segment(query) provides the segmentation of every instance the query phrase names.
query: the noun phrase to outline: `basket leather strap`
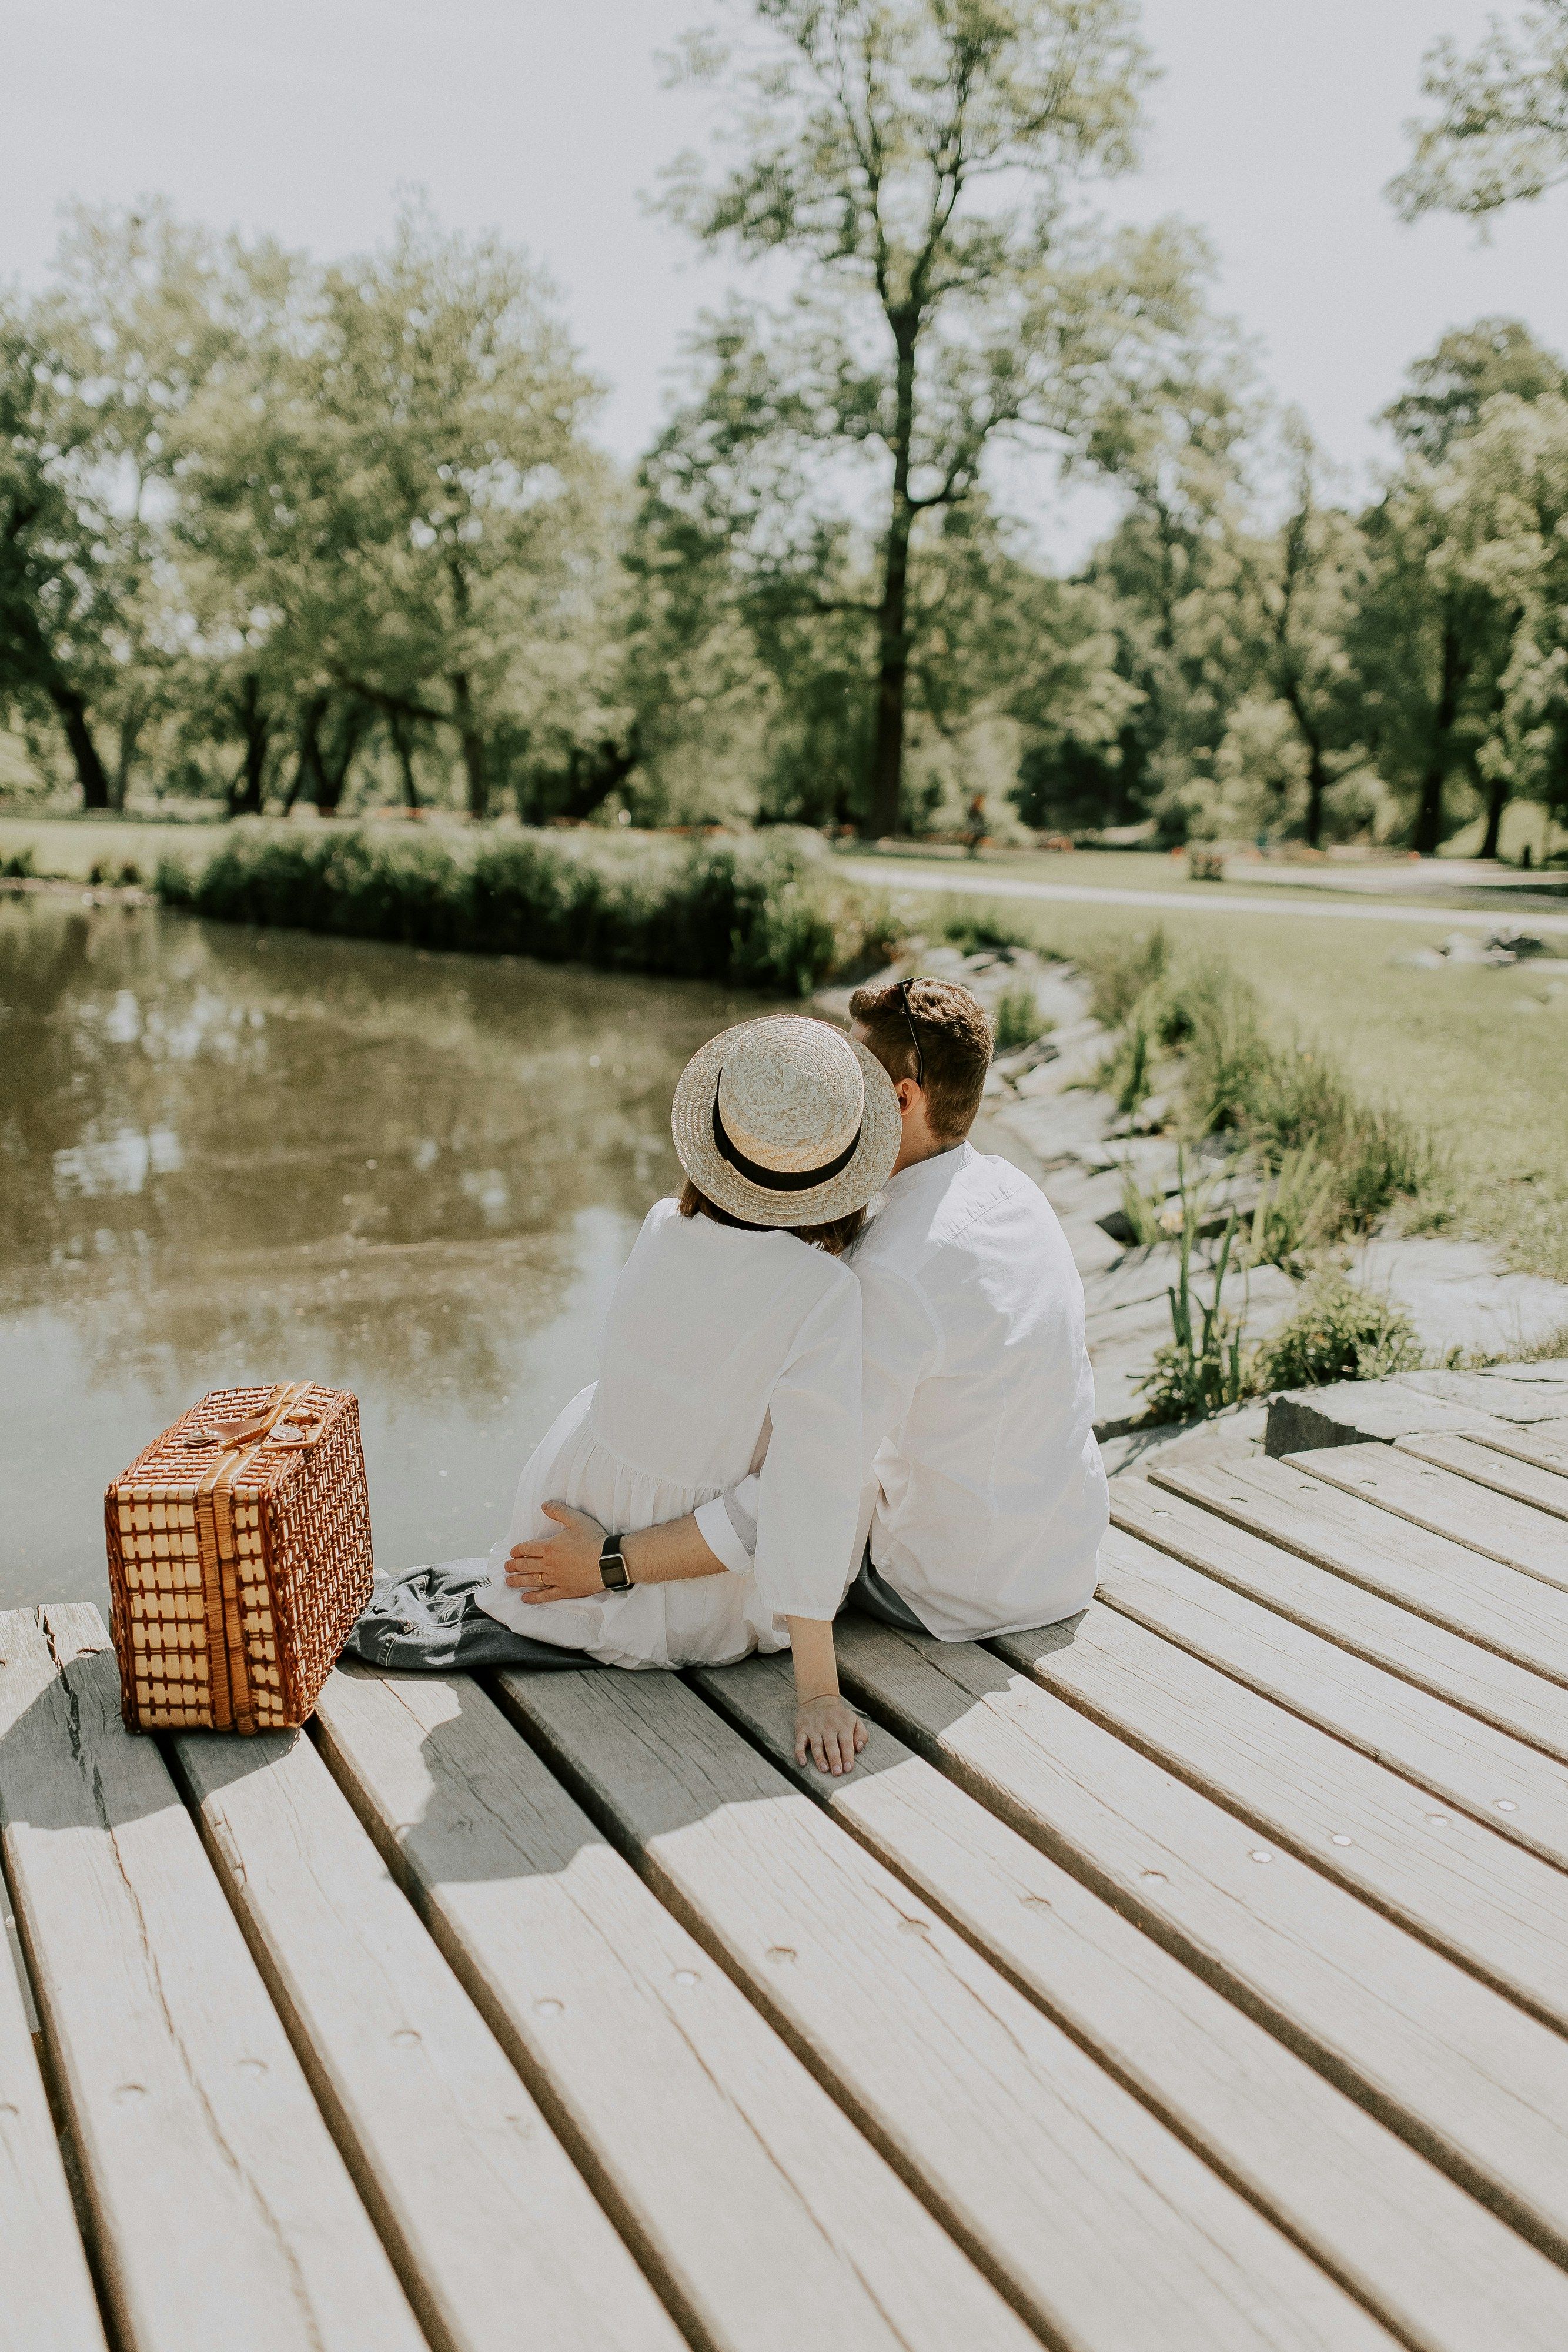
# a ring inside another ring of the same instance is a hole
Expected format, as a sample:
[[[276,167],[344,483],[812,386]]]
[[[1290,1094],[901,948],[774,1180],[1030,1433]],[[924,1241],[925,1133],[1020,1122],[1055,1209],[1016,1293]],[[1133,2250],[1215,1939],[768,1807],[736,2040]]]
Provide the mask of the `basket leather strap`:
[[[198,1545],[206,1619],[208,1664],[214,1727],[253,1734],[257,1728],[244,1634],[233,1512],[235,1478],[267,1441],[274,1425],[298,1405],[312,1385],[308,1381],[276,1385],[259,1413],[237,1423],[214,1424],[226,1447],[198,1483],[195,1500]]]

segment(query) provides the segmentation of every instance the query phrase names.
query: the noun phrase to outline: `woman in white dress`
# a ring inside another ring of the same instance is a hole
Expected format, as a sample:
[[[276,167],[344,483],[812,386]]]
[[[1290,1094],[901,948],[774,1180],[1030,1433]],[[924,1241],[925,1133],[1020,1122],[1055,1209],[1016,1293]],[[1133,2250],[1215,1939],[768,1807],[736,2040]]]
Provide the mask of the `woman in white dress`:
[[[742,1024],[709,1042],[690,1062],[676,1090],[672,1129],[687,1182],[682,1198],[655,1203],[617,1284],[601,1341],[600,1379],[568,1404],[523,1469],[508,1534],[485,1562],[454,1562],[377,1595],[353,1647],[383,1664],[562,1663],[584,1659],[634,1669],[728,1663],[756,1651],[792,1650],[797,1690],[797,1755],[832,1773],[849,1769],[865,1733],[838,1689],[831,1628],[852,1559],[860,1498],[861,1329],[859,1286],[841,1258],[896,1158],[901,1121],[891,1081],[869,1052],[823,1023],[785,1014]],[[753,1474],[759,1474],[758,1551],[694,1568],[670,1559],[660,1532]],[[608,1531],[592,1575],[556,1568],[549,1537],[582,1514]],[[416,1637],[420,1611],[440,1617],[444,1591],[453,1600],[441,1654],[399,1655],[398,1633]]]

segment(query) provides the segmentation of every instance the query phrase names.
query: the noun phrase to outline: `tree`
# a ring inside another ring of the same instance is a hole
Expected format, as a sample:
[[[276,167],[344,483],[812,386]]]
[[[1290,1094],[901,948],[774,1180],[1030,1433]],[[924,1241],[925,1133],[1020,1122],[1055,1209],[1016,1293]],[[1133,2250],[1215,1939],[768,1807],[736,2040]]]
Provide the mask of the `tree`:
[[[560,650],[582,619],[582,580],[602,471],[580,436],[596,388],[580,370],[540,284],[519,256],[493,240],[445,236],[417,206],[402,215],[390,249],[320,274],[269,248],[237,257],[255,322],[192,408],[180,469],[183,541],[192,558],[222,574],[247,626],[263,614],[274,667],[290,679],[300,708],[296,791],[335,806],[346,764],[371,715],[456,737],[472,815],[487,813],[501,750],[549,733],[581,680]]]
[[[86,462],[100,522],[103,673],[96,697],[99,712],[118,738],[109,792],[112,805],[122,806],[143,732],[165,705],[184,629],[179,583],[168,560],[167,526],[183,413],[228,345],[220,249],[206,231],[180,223],[161,199],[121,211],[75,207],[57,250],[54,280],[38,309],[73,399],[89,421]]]
[[[1489,504],[1481,484],[1497,479],[1498,446],[1472,454],[1494,417],[1506,413],[1516,422],[1501,430],[1506,440],[1535,403],[1554,405],[1562,394],[1563,365],[1512,321],[1484,320],[1448,335],[1407,373],[1406,389],[1385,414],[1402,444],[1402,462],[1362,522],[1369,571],[1352,633],[1354,660],[1377,761],[1387,781],[1413,802],[1410,842],[1423,855],[1436,854],[1448,828],[1450,784],[1466,784],[1488,797],[1490,842],[1500,819],[1497,781],[1482,778],[1479,751],[1494,730],[1513,636],[1524,609],[1484,550],[1490,530],[1512,538],[1520,518],[1505,499]]]
[[[92,728],[90,702],[103,677],[102,639],[110,607],[105,583],[114,525],[95,494],[95,424],[90,412],[78,397],[46,318],[13,303],[0,303],[0,708],[16,703],[51,709],[64,731],[87,807],[108,807],[110,785]]]
[[[1290,508],[1278,530],[1250,551],[1242,569],[1257,602],[1260,665],[1272,695],[1288,709],[1302,749],[1307,798],[1303,834],[1310,847],[1322,845],[1326,793],[1335,775],[1335,753],[1351,749],[1344,739],[1354,721],[1345,708],[1352,677],[1345,640],[1359,597],[1364,547],[1354,519],[1324,499],[1319,484],[1320,460],[1302,423],[1293,418],[1286,425],[1292,483]]]
[[[1251,660],[1244,640],[1245,601],[1238,592],[1252,490],[1248,476],[1249,449],[1263,421],[1249,358],[1231,335],[1204,322],[1200,331],[1172,339],[1154,367],[1121,385],[1098,409],[1081,462],[1109,478],[1124,499],[1124,515],[1084,567],[1083,582],[1107,599],[1117,644],[1113,667],[1124,684],[1114,742],[1071,738],[1067,763],[1079,780],[1084,820],[1097,790],[1101,804],[1090,822],[1127,822],[1153,812],[1173,829],[1183,827],[1211,793],[1214,755]]]
[[[879,510],[875,574],[855,601],[871,624],[874,690],[864,824],[873,834],[898,831],[916,619],[912,577],[925,530],[979,496],[988,452],[1004,436],[1079,441],[1112,369],[1149,335],[1191,313],[1189,246],[1170,233],[1103,241],[1068,217],[1069,194],[1081,177],[1129,167],[1147,62],[1127,0],[752,0],[764,53],[743,59],[708,36],[687,42],[686,71],[727,85],[736,101],[735,158],[710,181],[691,158],[675,169],[671,207],[697,237],[755,257],[788,253],[802,266],[790,331],[769,338],[733,319],[710,351],[710,398],[727,404],[732,428],[727,458],[762,461],[769,442],[788,445],[796,471],[816,459],[812,515],[822,516],[846,457],[874,459]],[[797,529],[758,552],[800,588],[809,578],[810,533]],[[852,515],[841,513],[821,551],[841,574],[852,551]]]
[[[1447,458],[1457,438],[1475,431],[1488,400],[1501,393],[1530,400],[1568,389],[1568,373],[1556,355],[1537,343],[1521,321],[1492,317],[1445,334],[1432,352],[1412,363],[1406,373],[1406,387],[1382,414],[1404,450],[1436,465]]]
[[[1431,119],[1415,125],[1414,152],[1406,170],[1391,184],[1390,194],[1404,218],[1439,209],[1482,221],[1511,203],[1535,200],[1568,177],[1568,0],[1538,0],[1511,32],[1495,19],[1474,55],[1464,58],[1450,39],[1437,43],[1424,60],[1423,90],[1438,110]]]

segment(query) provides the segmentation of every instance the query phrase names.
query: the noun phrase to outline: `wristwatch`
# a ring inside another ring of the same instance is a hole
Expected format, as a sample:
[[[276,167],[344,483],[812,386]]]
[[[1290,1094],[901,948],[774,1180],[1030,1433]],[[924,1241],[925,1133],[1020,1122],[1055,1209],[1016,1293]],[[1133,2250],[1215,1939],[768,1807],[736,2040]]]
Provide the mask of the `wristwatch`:
[[[606,1534],[600,1556],[600,1569],[602,1586],[606,1591],[622,1591],[631,1589],[632,1581],[627,1563],[621,1549],[622,1538],[612,1534]]]

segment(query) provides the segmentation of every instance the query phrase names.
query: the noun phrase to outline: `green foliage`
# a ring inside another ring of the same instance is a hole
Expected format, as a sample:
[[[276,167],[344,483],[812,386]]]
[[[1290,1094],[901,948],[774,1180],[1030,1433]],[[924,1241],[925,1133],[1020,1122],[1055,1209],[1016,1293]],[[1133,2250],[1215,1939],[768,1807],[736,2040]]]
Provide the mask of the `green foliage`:
[[[1292,1318],[1264,1342],[1258,1354],[1255,1384],[1260,1389],[1293,1389],[1348,1381],[1381,1379],[1418,1365],[1421,1354],[1409,1318],[1388,1300],[1331,1274],[1315,1284]]]
[[[1291,1274],[1327,1236],[1343,1196],[1341,1172],[1321,1150],[1310,1143],[1298,1150],[1285,1150],[1273,1174],[1264,1180],[1251,1223],[1246,1255],[1252,1264],[1270,1263]]]
[[[941,927],[941,938],[967,956],[987,951],[998,952],[1016,947],[1030,947],[1033,943],[1025,930],[1007,916],[994,911],[973,912],[964,909],[946,917]]]
[[[19,851],[0,859],[0,877],[13,879],[25,879],[36,877],[37,869],[34,853],[31,845],[26,845]]]
[[[1140,1384],[1147,1399],[1147,1419],[1157,1423],[1202,1418],[1239,1402],[1255,1391],[1251,1359],[1244,1353],[1241,1340],[1242,1318],[1224,1307],[1223,1295],[1238,1225],[1233,1214],[1228,1223],[1213,1271],[1211,1297],[1206,1305],[1194,1293],[1191,1262],[1198,1235],[1199,1213],[1195,1197],[1185,1199],[1177,1284],[1168,1293],[1174,1336],[1156,1350],[1152,1369]]]
[[[1137,933],[1124,946],[1092,960],[1088,965],[1092,984],[1092,1011],[1107,1027],[1118,1027],[1128,1016],[1135,1002],[1163,979],[1171,962],[1171,948],[1164,929],[1158,926],[1149,934]]]
[[[1512,203],[1533,200],[1568,175],[1568,0],[1535,0],[1514,32],[1493,17],[1479,49],[1466,59],[1448,37],[1437,42],[1424,59],[1423,93],[1437,106],[1436,116],[1416,126],[1412,161],[1389,191],[1406,218],[1441,209],[1480,220]]]
[[[687,843],[606,833],[515,834],[469,841],[383,840],[364,832],[279,835],[243,830],[204,866],[164,859],[157,885],[165,902],[210,919],[387,940],[441,950],[508,954],[724,982],[771,993],[803,996],[839,965],[886,954],[891,943],[886,908],[842,881],[820,852],[783,834]]]
[[[1113,1095],[1119,1115],[1129,1116],[1136,1112],[1148,1096],[1155,1041],[1150,1019],[1155,1008],[1155,992],[1147,992],[1130,1009],[1116,1045],[1099,1072],[1099,1085]]]
[[[998,1053],[1019,1049],[1034,1043],[1050,1026],[1040,1011],[1033,988],[1026,982],[1005,990],[998,1002],[994,1020],[994,1041]]]

